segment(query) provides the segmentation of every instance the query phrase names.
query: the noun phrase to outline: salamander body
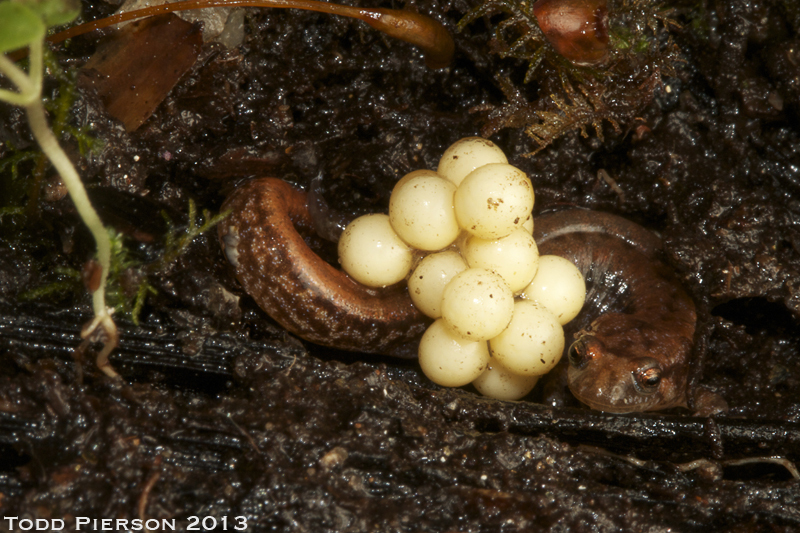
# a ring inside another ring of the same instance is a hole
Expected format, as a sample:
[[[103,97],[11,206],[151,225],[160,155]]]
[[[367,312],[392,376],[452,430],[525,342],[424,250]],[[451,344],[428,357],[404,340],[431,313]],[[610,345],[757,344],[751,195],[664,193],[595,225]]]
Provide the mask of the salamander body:
[[[687,383],[696,322],[695,305],[671,271],[661,260],[661,240],[637,224],[617,216],[593,211],[571,210],[536,218],[535,235],[541,254],[561,255],[576,264],[589,285],[585,309],[576,320],[581,328],[568,351],[569,364],[568,379],[570,389],[579,400],[593,408],[614,413],[664,409],[687,404]],[[313,232],[313,225],[306,203],[306,195],[279,179],[264,178],[248,181],[235,191],[222,207],[233,212],[219,228],[220,242],[242,285],[261,308],[290,331],[311,342],[340,349],[415,358],[419,339],[431,321],[414,308],[404,285],[377,290],[360,285],[313,253],[298,231]]]
[[[288,330],[311,342],[344,350],[390,355],[407,358],[416,357],[418,342],[430,321],[415,308],[404,284],[375,290],[361,285],[314,253],[297,230],[313,233],[313,224],[306,205],[306,194],[280,179],[261,178],[249,181],[238,187],[223,205],[223,210],[231,210],[231,214],[219,227],[220,244],[244,289],[264,311]]]
[[[661,240],[637,224],[617,216],[594,211],[571,210],[536,218],[535,235],[541,253],[562,256],[573,262],[583,274],[588,286],[586,307],[578,318],[584,317],[584,325],[568,350],[569,363],[568,380],[570,390],[582,402],[595,409],[619,413],[662,409],[686,405],[689,367],[696,324],[695,305],[669,268],[660,260]],[[586,316],[595,317],[588,323]]]

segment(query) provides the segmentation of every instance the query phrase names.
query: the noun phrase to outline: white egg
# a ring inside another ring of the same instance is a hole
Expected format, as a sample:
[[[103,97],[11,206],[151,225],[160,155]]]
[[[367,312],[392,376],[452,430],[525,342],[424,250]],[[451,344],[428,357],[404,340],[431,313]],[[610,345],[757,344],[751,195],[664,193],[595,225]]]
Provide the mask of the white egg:
[[[469,137],[457,141],[446,150],[440,159],[437,171],[441,176],[458,186],[467,175],[480,166],[492,163],[507,163],[507,157],[499,147],[491,141],[478,137]]]
[[[531,214],[528,219],[524,222],[522,227],[527,230],[530,234],[533,234],[534,230],[534,222],[532,214]]]
[[[458,274],[465,271],[468,267],[465,261],[457,251],[445,251],[428,255],[420,261],[408,279],[408,290],[413,303],[421,312],[432,318],[441,318],[442,299],[445,286]]]
[[[486,341],[477,342],[465,340],[453,332],[445,325],[443,320],[439,318],[426,331],[421,340],[419,348],[418,358],[420,366],[424,374],[432,381],[440,385],[450,387],[459,387],[472,382],[485,370],[490,358]]]
[[[481,394],[488,397],[501,400],[517,400],[528,394],[535,386],[540,376],[525,376],[514,374],[501,365],[492,357],[486,370],[476,379],[472,383]]]
[[[579,269],[570,261],[559,256],[551,255],[544,255],[539,258],[539,268],[531,283],[525,288],[520,296],[526,299],[538,302],[551,311],[556,317],[562,326],[572,320],[580,311],[584,303],[586,295],[585,281]]]
[[[520,228],[505,237],[494,240],[486,240],[472,235],[466,242],[463,252],[465,259],[470,267],[487,269],[499,274],[507,283],[514,294],[529,286],[537,271],[539,258],[538,248],[533,237],[526,229]]]
[[[393,230],[389,222],[389,216],[382,214],[371,214],[357,218],[349,224],[341,236],[338,246],[339,260],[342,267],[351,277],[364,284],[373,287],[382,287],[393,284],[405,279],[411,269],[413,257],[412,251]]]
[[[475,341],[487,340],[496,336],[508,326],[514,307],[513,293],[506,282],[498,275],[485,269],[471,268],[456,275],[445,287],[442,300],[442,316],[448,326],[464,339]]]
[[[405,242],[417,249],[428,251],[440,250],[450,245],[456,238],[460,231],[453,205],[453,198],[456,187],[450,182],[434,174],[419,174],[409,179],[403,178],[395,187],[392,193],[389,206],[389,217],[392,227]]]
[[[438,173],[432,170],[426,169],[419,169],[406,174],[395,184],[392,193],[394,195],[394,191],[401,187],[408,181],[417,177],[425,176],[428,177],[441,177]]]
[[[549,372],[558,362],[562,355],[565,342],[563,330],[554,315],[542,305],[531,301],[521,300],[515,303],[513,316],[509,325],[503,332],[490,340],[490,348],[492,355],[497,361],[511,372],[523,376],[537,376]]]
[[[534,204],[534,193],[532,184],[524,172],[508,164],[494,163],[477,168],[465,178],[456,191],[454,197],[455,212],[459,225],[465,230],[481,238],[489,240],[506,236],[514,230],[522,227],[530,215]]]

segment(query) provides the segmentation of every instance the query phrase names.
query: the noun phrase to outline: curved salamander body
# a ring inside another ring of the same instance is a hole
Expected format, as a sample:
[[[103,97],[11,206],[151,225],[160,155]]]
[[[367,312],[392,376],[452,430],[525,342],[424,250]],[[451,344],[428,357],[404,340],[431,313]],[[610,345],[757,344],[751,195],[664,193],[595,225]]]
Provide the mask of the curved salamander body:
[[[696,324],[695,305],[670,270],[659,258],[662,243],[656,236],[634,223],[617,216],[593,211],[572,210],[536,218],[535,236],[541,253],[562,256],[575,263],[586,279],[588,288],[583,328],[569,350],[568,382],[570,389],[579,400],[595,409],[619,413],[661,409],[686,405],[689,364]],[[587,317],[597,317],[587,325]]]
[[[306,205],[306,195],[282,180],[271,178],[262,178],[243,183],[225,202],[223,209],[232,213],[219,227],[220,243],[242,286],[261,308],[288,330],[311,342],[340,349],[405,357],[416,357],[419,340],[430,321],[415,308],[405,287],[396,286],[379,289],[365,287],[326,262],[310,249],[296,228],[313,233],[313,224]]]
[[[659,258],[662,243],[654,234],[623,218],[598,212],[575,210],[538,217],[535,235],[541,253],[559,255],[577,264],[589,285],[585,309],[576,320],[580,329],[569,351],[568,383],[575,396],[590,407],[614,413],[662,409],[686,404],[689,366],[696,320],[695,306],[669,269]],[[242,184],[222,207],[233,212],[219,228],[220,242],[242,285],[262,309],[290,331],[311,342],[346,350],[410,357],[416,356],[419,339],[430,322],[412,304],[405,287],[392,287],[382,290],[367,289],[324,261],[308,247],[297,229],[313,232],[305,195],[279,179],[261,178]]]

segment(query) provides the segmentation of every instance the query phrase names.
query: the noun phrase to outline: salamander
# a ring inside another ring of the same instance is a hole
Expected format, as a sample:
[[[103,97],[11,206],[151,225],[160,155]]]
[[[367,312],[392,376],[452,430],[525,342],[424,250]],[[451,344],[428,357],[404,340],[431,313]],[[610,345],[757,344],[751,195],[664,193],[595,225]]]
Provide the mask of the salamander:
[[[559,255],[573,262],[580,269],[587,283],[586,307],[577,318],[579,330],[567,352],[569,364],[567,375],[568,386],[578,400],[594,409],[619,413],[656,410],[688,405],[687,390],[697,315],[694,303],[672,271],[661,259],[662,244],[657,236],[629,220],[606,213],[584,210],[570,210],[535,218],[535,236],[541,254]],[[696,405],[699,414],[708,414],[724,410],[724,400],[704,389],[700,395],[701,405]]]
[[[668,266],[661,261],[662,246],[659,238],[637,224],[613,215],[585,210],[571,210],[536,218],[535,235],[541,254],[561,255],[576,264],[589,284],[586,309],[576,318],[581,328],[568,351],[568,381],[571,392],[587,406],[616,413],[655,410],[687,405],[687,387],[697,315],[694,304]],[[415,357],[419,340],[430,322],[413,305],[404,286],[371,289],[359,284],[312,252],[299,232],[314,233],[314,225],[308,208],[306,194],[279,179],[264,178],[247,181],[230,196],[222,208],[233,212],[219,227],[219,240],[243,287],[259,306],[288,330],[311,342],[339,349],[404,357]]]
[[[280,179],[261,178],[248,181],[238,187],[223,204],[223,210],[230,210],[231,214],[218,228],[220,244],[244,289],[262,309],[289,331],[308,341],[338,349],[408,358],[416,357],[419,340],[430,322],[412,303],[406,287],[398,285],[380,289],[372,289],[360,284],[321,258],[307,245],[298,229],[307,234],[314,233],[314,225],[307,206],[306,194]]]

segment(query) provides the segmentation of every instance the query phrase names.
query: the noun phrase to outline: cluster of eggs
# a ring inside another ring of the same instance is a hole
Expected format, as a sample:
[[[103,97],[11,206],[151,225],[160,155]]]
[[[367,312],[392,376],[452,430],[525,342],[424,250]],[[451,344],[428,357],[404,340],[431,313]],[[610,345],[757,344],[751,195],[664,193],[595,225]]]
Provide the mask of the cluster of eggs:
[[[457,387],[471,383],[484,395],[500,399],[520,399],[534,387],[539,377],[555,367],[564,349],[563,325],[579,313],[585,298],[585,283],[579,271],[570,261],[557,256],[540,256],[533,235],[534,186],[524,172],[509,164],[503,151],[490,141],[480,138],[465,138],[450,146],[441,157],[437,171],[419,170],[407,174],[394,186],[388,214],[365,215],[348,224],[339,242],[339,259],[344,270],[357,281],[372,287],[383,287],[407,279],[410,297],[420,311],[435,320],[420,340],[419,363],[426,376],[439,385]]]

